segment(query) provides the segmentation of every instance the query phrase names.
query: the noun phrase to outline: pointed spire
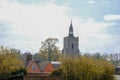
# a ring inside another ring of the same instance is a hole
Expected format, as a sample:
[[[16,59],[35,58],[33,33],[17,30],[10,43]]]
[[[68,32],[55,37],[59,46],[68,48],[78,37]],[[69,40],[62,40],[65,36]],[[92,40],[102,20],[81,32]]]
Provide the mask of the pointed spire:
[[[70,27],[72,27],[72,18],[71,21]]]
[[[71,18],[71,22],[69,30],[69,37],[72,37],[73,35],[73,28],[72,24],[72,20]]]

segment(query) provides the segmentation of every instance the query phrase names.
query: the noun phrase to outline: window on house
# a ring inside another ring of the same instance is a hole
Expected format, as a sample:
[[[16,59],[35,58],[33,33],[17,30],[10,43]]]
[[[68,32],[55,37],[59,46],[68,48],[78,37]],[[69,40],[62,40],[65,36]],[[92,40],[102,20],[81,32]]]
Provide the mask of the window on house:
[[[72,44],[72,49],[74,49],[74,44]]]
[[[37,67],[33,65],[32,68],[32,70],[35,70],[36,68]]]

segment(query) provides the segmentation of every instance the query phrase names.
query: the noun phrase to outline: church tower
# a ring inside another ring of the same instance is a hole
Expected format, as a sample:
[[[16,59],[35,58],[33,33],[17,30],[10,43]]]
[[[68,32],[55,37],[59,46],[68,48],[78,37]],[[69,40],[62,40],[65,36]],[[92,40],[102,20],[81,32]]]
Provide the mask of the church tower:
[[[79,37],[75,37],[74,34],[72,23],[72,20],[69,28],[69,35],[66,37],[64,37],[63,49],[62,52],[64,56],[78,56],[79,54]]]

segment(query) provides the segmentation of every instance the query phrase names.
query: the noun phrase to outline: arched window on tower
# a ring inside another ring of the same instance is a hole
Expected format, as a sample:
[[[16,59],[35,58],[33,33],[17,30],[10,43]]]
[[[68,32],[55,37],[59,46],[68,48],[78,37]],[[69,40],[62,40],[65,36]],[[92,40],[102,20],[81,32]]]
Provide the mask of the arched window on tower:
[[[72,44],[71,48],[74,49],[74,44]]]

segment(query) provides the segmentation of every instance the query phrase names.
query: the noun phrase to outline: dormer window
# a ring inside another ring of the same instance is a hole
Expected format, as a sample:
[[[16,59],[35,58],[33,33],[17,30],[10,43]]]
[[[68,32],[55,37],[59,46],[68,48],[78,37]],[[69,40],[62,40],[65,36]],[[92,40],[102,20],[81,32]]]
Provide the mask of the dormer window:
[[[33,65],[32,68],[32,70],[35,70],[36,68],[37,67]]]

